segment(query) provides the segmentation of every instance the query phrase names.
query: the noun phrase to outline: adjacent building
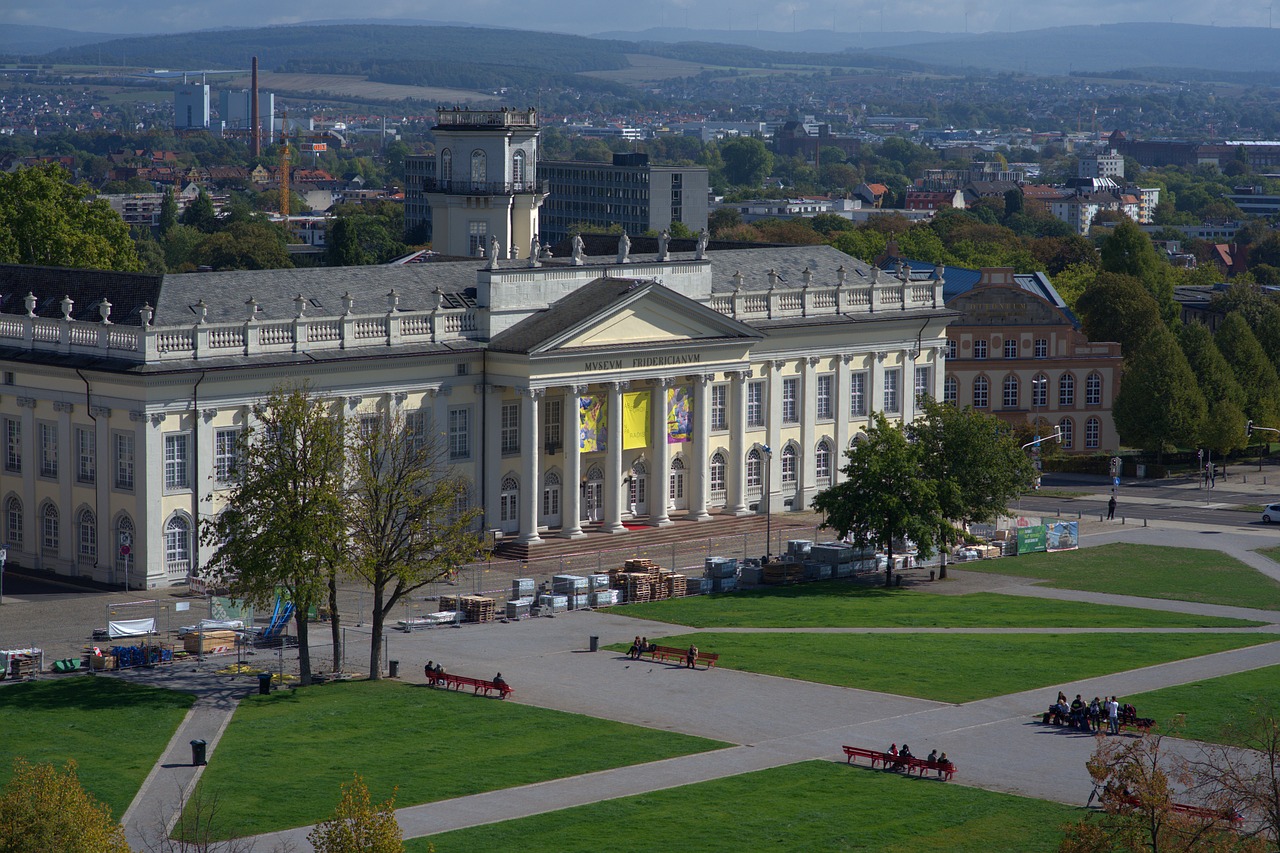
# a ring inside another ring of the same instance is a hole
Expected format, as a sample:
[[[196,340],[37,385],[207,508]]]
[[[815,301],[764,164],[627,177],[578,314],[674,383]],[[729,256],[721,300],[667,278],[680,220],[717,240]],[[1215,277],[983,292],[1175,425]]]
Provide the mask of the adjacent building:
[[[210,87],[206,84],[194,84],[184,83],[175,90],[175,111],[174,128],[179,131],[188,130],[208,130],[210,125]]]

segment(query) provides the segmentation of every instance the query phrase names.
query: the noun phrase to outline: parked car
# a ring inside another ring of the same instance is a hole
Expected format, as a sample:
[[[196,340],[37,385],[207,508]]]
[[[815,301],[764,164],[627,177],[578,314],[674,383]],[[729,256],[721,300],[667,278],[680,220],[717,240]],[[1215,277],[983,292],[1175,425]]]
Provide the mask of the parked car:
[[[1264,523],[1280,522],[1280,503],[1275,503],[1264,506],[1261,518]]]

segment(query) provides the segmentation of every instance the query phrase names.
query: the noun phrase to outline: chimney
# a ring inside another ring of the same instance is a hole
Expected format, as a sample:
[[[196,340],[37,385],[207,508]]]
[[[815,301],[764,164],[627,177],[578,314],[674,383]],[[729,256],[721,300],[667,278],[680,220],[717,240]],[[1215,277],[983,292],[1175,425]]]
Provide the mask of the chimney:
[[[258,57],[253,55],[251,69],[250,143],[251,155],[255,158],[260,157],[261,151],[259,105],[258,80]]]

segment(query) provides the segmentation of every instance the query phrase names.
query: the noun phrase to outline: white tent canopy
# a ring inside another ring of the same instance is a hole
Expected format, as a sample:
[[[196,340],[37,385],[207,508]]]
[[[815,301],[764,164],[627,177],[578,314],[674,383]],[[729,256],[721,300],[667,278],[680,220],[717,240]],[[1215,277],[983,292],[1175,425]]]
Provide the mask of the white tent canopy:
[[[108,622],[108,632],[111,639],[145,636],[156,633],[156,619],[153,617],[140,619],[113,621]]]

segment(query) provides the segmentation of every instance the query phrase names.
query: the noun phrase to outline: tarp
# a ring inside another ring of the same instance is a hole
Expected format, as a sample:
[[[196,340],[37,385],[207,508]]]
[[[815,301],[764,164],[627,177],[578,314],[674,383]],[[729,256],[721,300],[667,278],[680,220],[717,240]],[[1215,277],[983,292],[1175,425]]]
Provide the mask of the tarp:
[[[650,391],[628,392],[623,395],[623,450],[647,448],[649,441],[650,407]]]
[[[677,386],[667,390],[667,443],[679,443],[692,441],[692,398],[689,386]]]
[[[607,445],[607,398],[603,395],[587,395],[580,398],[579,425],[579,434],[580,450],[585,453],[606,451]]]
[[[183,626],[179,628],[179,636],[182,637],[188,634],[196,634],[202,632],[233,630],[244,630],[244,624],[243,620],[222,620],[206,619],[193,626]]]
[[[109,622],[108,629],[110,638],[138,637],[156,633],[156,622],[155,617],[140,619],[113,621]]]

